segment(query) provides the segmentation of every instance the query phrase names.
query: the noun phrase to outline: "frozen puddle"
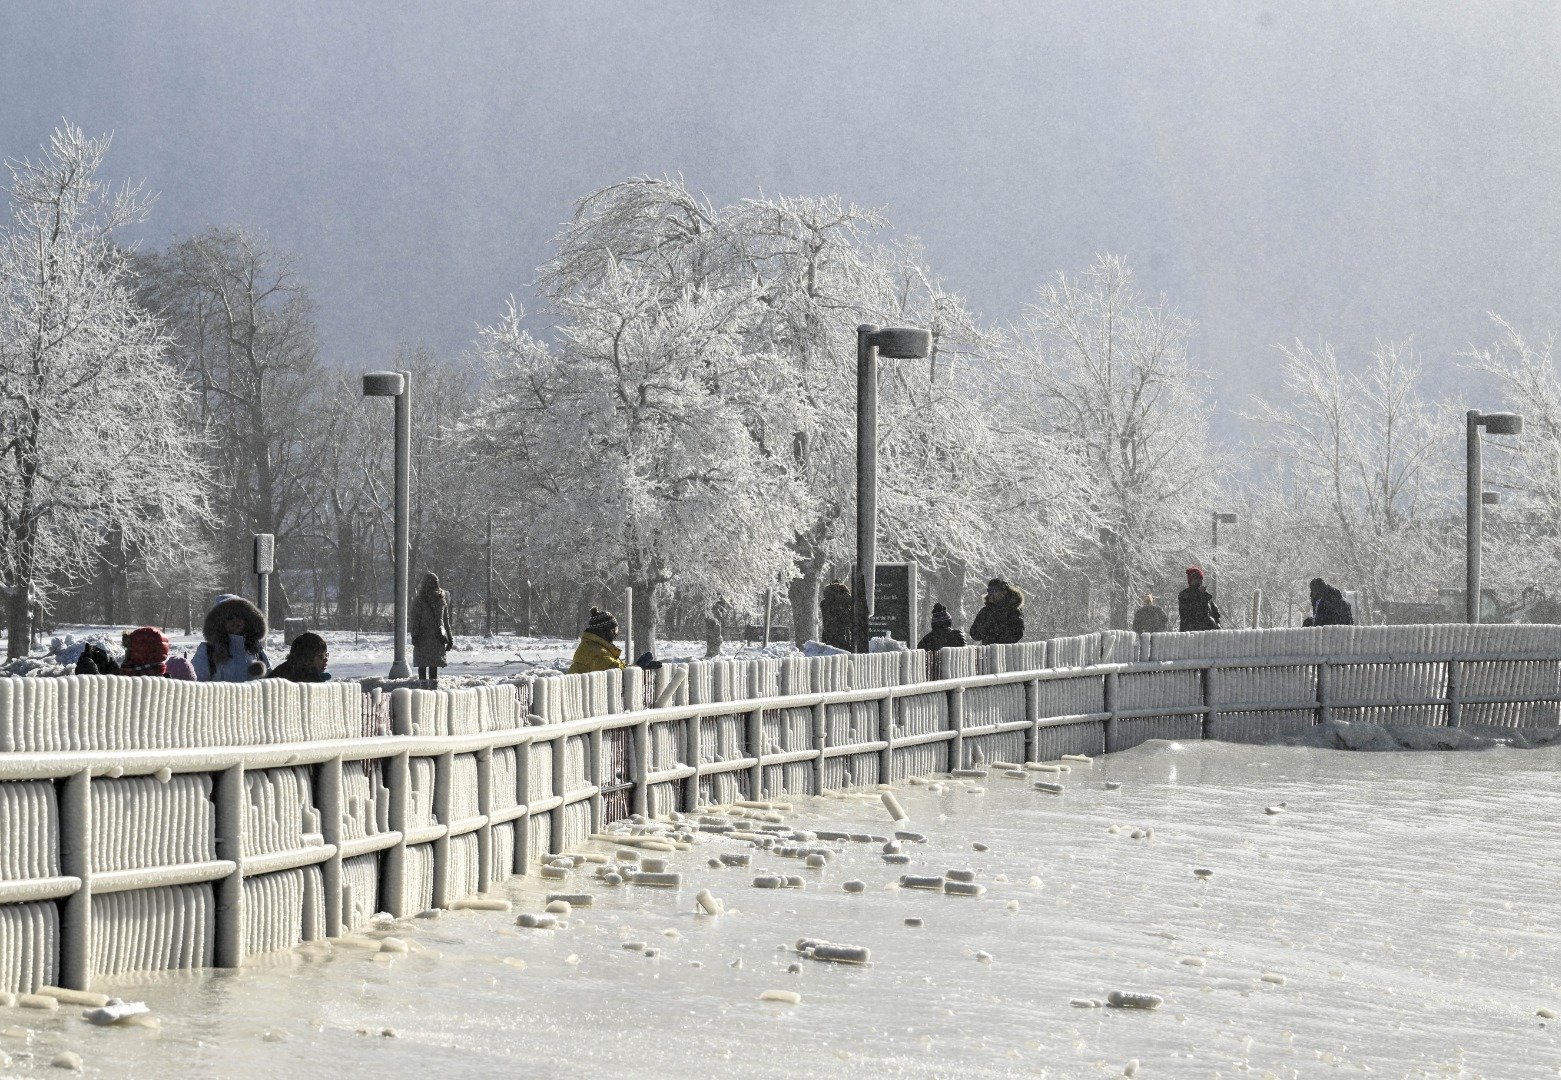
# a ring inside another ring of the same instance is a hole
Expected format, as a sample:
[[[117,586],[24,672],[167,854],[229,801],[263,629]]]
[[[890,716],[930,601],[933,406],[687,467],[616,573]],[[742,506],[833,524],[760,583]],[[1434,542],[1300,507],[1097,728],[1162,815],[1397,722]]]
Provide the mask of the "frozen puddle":
[[[161,1028],[93,1028],[69,1005],[54,1013],[0,1007],[0,1074],[59,1075],[49,1061],[74,1051],[87,1075],[312,1076],[328,1061],[333,1078],[438,1075],[754,1077],[1202,1077],[1339,1075],[1533,1077],[1561,1076],[1561,996],[1560,751],[1354,754],[1298,748],[1159,743],[1068,770],[897,788],[908,822],[896,823],[876,792],[864,798],[795,799],[785,821],[801,829],[878,836],[880,841],[800,841],[795,848],[835,848],[819,867],[706,833],[686,852],[643,852],[682,876],[679,889],[604,884],[589,861],[557,881],[533,877],[508,888],[514,911],[463,910],[386,927],[405,951],[317,945],[234,972],[100,980],[96,990],[150,1004]],[[515,925],[518,914],[544,914],[549,894],[591,894],[542,930]],[[802,878],[805,887],[754,888],[758,876]],[[752,852],[751,865],[707,865],[734,852]],[[709,915],[695,897],[706,888],[725,914]],[[1064,787],[1061,796],[1034,789],[1039,776]]]

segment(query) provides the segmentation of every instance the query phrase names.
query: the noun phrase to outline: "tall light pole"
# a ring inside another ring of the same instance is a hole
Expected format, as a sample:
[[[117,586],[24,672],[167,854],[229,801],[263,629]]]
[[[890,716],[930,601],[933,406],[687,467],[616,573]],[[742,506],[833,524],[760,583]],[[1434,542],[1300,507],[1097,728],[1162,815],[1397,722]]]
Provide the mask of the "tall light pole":
[[[1522,417],[1514,413],[1485,413],[1470,409],[1466,415],[1466,622],[1476,625],[1480,620],[1480,565],[1484,498],[1482,472],[1480,428],[1492,435],[1521,435],[1523,424]]]
[[[363,374],[363,395],[394,398],[395,453],[394,464],[394,587],[393,640],[394,658],[388,676],[393,679],[408,678],[412,674],[405,655],[408,623],[410,532],[409,528],[411,419],[410,414],[411,380],[410,372],[377,371]]]
[[[857,526],[854,592],[853,642],[856,652],[867,652],[869,643],[868,623],[873,609],[876,562],[876,503],[878,358],[917,359],[929,357],[931,350],[931,333],[925,329],[895,327],[881,328],[872,324],[862,324],[857,329]]]
[[[1217,553],[1219,530],[1220,524],[1234,524],[1238,521],[1236,513],[1213,511],[1212,516],[1212,555],[1211,562],[1217,565]],[[1217,573],[1215,566],[1211,566],[1210,571],[1211,586],[1208,591],[1212,594],[1216,591],[1212,586]]]

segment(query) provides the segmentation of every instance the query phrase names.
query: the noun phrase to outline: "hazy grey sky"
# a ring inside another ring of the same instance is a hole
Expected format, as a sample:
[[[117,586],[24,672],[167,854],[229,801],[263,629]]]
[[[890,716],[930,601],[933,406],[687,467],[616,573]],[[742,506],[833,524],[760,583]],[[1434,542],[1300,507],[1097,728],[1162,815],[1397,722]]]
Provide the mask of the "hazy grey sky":
[[[1327,339],[1347,351],[1410,336],[1433,369],[1488,332],[1483,313],[1495,308],[1529,331],[1561,328],[1555,305],[1561,278],[1561,4],[1431,0],[1407,2],[1003,3],[335,3],[70,3],[6,0],[0,8],[0,155],[31,155],[61,118],[115,137],[111,173],[145,180],[161,196],[144,239],[156,245],[214,224],[248,225],[294,253],[317,298],[325,357],[351,366],[380,364],[400,339],[458,352],[512,293],[534,308],[528,285],[552,235],[580,194],[632,174],[676,172],[720,202],[758,191],[830,193],[886,209],[898,229],[922,237],[935,268],[989,318],[1014,317],[1044,276],[1116,250],[1199,325],[1194,357],[1219,375],[1214,392],[1227,407],[1273,383],[1273,342]]]

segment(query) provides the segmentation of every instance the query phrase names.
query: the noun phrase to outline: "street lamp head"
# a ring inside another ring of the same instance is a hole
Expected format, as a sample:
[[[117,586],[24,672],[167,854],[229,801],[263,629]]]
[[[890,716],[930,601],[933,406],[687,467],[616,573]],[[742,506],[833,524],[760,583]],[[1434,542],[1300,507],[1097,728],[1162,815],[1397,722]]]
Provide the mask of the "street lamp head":
[[[1513,413],[1487,413],[1471,412],[1471,418],[1475,425],[1484,428],[1488,435],[1520,435],[1524,424],[1521,415]]]
[[[877,347],[880,356],[887,359],[920,359],[931,355],[931,333],[925,329],[901,327],[885,327],[869,334],[869,344]]]
[[[402,395],[405,389],[405,378],[401,373],[392,371],[366,372],[362,378],[363,396],[379,396],[398,397]]]
[[[1215,512],[1214,517],[1220,523],[1229,524],[1233,524],[1237,522],[1237,515],[1232,512]]]
[[[1482,505],[1489,506],[1499,505],[1501,501],[1501,496],[1499,492],[1483,492],[1481,496],[1481,501]]]

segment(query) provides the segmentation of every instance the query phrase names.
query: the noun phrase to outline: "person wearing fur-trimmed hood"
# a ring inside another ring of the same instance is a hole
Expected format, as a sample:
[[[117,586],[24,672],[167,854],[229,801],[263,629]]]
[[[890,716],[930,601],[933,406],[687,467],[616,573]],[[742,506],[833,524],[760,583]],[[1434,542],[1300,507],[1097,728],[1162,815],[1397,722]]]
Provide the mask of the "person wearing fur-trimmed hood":
[[[969,637],[983,645],[1012,644],[1021,641],[1025,632],[1022,611],[1024,594],[1001,577],[989,580],[984,604],[970,627]]]
[[[272,666],[264,648],[267,626],[265,617],[258,607],[243,597],[232,594],[221,594],[204,620],[203,639],[192,660],[197,680],[205,682],[246,682],[264,677]]]

